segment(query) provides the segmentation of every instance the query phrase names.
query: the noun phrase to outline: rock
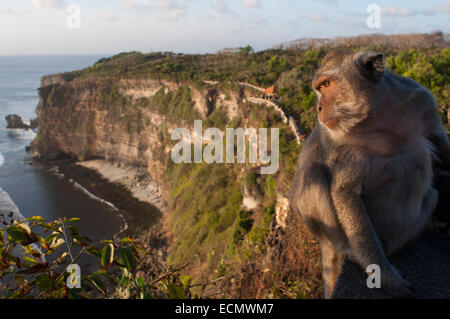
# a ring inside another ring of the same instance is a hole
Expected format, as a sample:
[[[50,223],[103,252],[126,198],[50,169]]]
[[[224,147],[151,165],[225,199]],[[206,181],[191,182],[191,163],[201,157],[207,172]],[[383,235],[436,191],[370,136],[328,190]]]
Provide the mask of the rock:
[[[427,299],[450,298],[450,278],[449,274],[450,264],[450,242],[448,237],[428,232],[417,242],[398,254],[390,258],[391,263],[397,268],[404,278],[414,285],[416,291],[416,297]],[[367,277],[362,270],[360,266],[347,259],[344,263],[333,294],[333,298],[340,299],[388,299],[392,297],[383,290],[375,288],[369,289],[366,284]]]
[[[277,195],[277,202],[275,208],[275,216],[277,224],[284,228],[286,227],[286,222],[288,215],[290,207],[288,198],[282,196],[278,194]]]
[[[31,119],[30,122],[30,128],[33,129],[37,128],[39,123],[38,124],[38,119]]]
[[[10,129],[29,129],[30,127],[29,125],[25,124],[20,116],[15,114],[10,114],[5,117],[5,118],[7,122],[7,128]]]

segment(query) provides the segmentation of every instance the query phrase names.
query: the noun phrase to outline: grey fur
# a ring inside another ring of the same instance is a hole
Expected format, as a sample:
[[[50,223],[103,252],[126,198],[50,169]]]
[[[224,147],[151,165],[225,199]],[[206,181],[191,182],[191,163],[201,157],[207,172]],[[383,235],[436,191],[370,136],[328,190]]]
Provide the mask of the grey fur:
[[[450,145],[438,113],[435,100],[429,91],[414,81],[394,74],[383,67],[382,56],[369,53],[332,52],[325,58],[313,81],[323,78],[330,78],[336,86],[332,100],[327,100],[326,93],[318,92],[318,110],[326,107],[330,117],[336,118],[334,127],[330,128],[320,121],[307,140],[301,152],[289,195],[292,211],[300,214],[303,220],[321,243],[325,297],[330,297],[345,256],[352,258],[365,270],[369,264],[378,264],[381,268],[381,287],[394,296],[413,296],[413,288],[389,262],[387,257],[401,249],[419,236],[426,226],[437,201],[437,193],[432,184],[432,152],[449,166],[450,162]]]

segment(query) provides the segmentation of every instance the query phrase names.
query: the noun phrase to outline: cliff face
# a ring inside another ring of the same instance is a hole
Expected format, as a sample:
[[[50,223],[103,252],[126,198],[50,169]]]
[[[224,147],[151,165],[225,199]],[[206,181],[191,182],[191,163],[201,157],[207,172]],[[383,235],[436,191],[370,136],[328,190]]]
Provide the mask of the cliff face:
[[[119,80],[101,79],[93,79],[66,81],[62,75],[43,76],[41,89],[39,89],[40,101],[36,111],[40,123],[38,135],[31,148],[36,157],[52,158],[62,152],[73,156],[81,160],[98,157],[122,163],[146,167],[151,178],[162,183],[165,169],[164,157],[170,150],[170,135],[175,127],[190,127],[194,124],[187,119],[203,119],[217,107],[221,106],[230,117],[235,116],[238,100],[236,93],[231,93],[232,99],[224,102],[225,94],[213,89],[198,89],[191,86],[163,80],[141,79],[123,79]],[[178,109],[179,105],[169,105],[174,104],[186,103],[185,117],[176,118],[170,108]]]

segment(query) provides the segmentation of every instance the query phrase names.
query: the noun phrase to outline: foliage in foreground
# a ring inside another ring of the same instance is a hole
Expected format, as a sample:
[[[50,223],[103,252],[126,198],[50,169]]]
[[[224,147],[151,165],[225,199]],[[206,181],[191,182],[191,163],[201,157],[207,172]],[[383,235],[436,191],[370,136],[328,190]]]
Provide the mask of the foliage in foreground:
[[[202,297],[202,290],[197,289],[198,294],[194,294],[191,289],[195,287],[203,287],[208,284],[192,285],[190,278],[186,276],[181,276],[180,271],[189,264],[187,263],[177,268],[169,267],[164,274],[150,282],[145,282],[143,278],[135,274],[144,250],[132,238],[123,238],[117,242],[110,240],[104,240],[97,242],[93,242],[87,237],[80,235],[74,224],[80,221],[79,217],[68,219],[64,218],[49,222],[39,216],[30,217],[24,220],[12,220],[12,213],[7,216],[0,214],[0,221],[3,225],[0,231],[0,298],[27,298],[46,299],[68,298],[72,299],[85,298],[130,298],[134,299],[155,298],[183,298]],[[94,256],[98,264],[98,270],[84,274],[77,280],[72,265],[76,264],[84,253]]]

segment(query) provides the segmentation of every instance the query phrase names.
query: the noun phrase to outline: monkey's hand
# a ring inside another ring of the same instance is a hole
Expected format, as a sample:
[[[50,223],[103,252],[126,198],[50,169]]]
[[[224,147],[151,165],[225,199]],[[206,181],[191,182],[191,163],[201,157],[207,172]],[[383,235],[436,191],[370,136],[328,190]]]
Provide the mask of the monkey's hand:
[[[413,285],[403,278],[395,267],[388,262],[386,269],[382,269],[381,276],[381,288],[394,298],[415,298],[415,289]]]

